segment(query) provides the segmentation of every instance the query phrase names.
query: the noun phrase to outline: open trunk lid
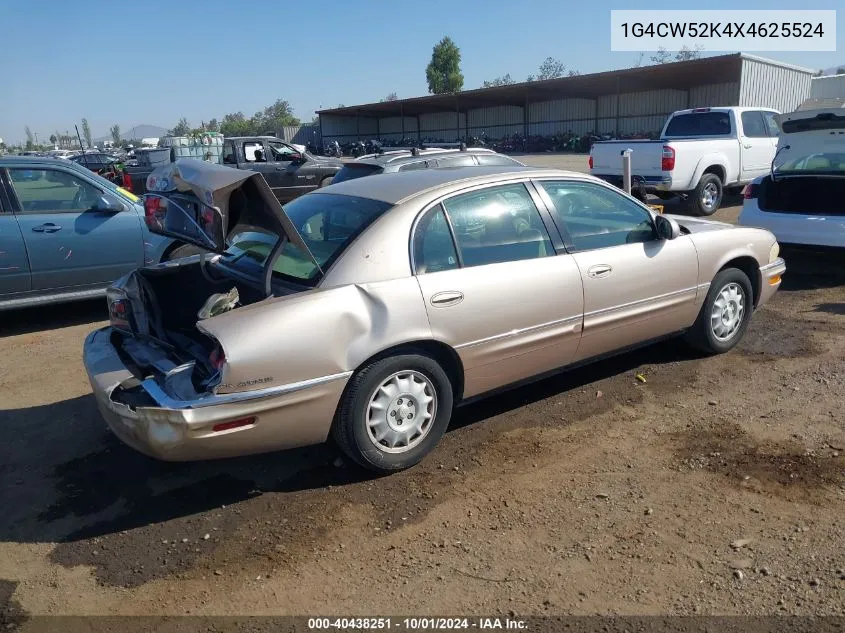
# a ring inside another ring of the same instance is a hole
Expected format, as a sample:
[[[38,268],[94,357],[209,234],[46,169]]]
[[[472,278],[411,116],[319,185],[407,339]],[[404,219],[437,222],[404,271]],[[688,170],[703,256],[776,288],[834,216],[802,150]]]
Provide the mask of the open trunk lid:
[[[777,176],[784,175],[818,175],[845,176],[845,100],[836,100],[841,106],[796,111],[791,113],[777,115],[776,118],[781,129],[774,168]]]
[[[192,159],[182,159],[157,168],[147,177],[145,201],[145,221],[150,231],[186,242],[217,253],[222,253],[229,245],[228,237],[244,212],[248,212],[251,224],[277,233],[286,238],[310,258],[319,270],[320,266],[295,226],[277,200],[262,174]],[[179,196],[188,193],[194,196]]]

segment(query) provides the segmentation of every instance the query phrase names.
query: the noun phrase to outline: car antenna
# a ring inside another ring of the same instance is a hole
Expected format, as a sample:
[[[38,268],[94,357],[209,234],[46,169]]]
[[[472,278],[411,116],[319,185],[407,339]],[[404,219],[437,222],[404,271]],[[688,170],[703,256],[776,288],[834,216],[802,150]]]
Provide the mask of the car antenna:
[[[87,160],[87,155],[83,146],[81,136],[77,125],[75,125],[75,128],[80,145],[80,148],[82,148],[83,155],[83,159],[85,163],[86,168],[90,169],[90,167]]]
[[[785,145],[777,150],[775,155],[772,160],[770,167],[770,175],[772,182],[776,182],[775,173],[775,161],[777,157],[781,151],[790,149],[792,147],[789,145]]]

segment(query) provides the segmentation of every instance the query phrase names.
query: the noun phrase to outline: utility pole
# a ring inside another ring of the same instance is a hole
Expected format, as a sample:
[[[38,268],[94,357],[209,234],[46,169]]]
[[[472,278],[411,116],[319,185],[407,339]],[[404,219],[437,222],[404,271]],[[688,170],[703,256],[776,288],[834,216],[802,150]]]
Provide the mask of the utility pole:
[[[34,133],[36,144],[35,142],[36,146],[39,144],[38,139],[38,133],[36,132]]]

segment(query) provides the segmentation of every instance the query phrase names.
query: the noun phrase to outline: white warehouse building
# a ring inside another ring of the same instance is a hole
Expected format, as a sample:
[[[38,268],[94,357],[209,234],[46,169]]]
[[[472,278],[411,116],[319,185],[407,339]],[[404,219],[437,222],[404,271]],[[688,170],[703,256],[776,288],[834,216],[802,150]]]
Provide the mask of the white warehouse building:
[[[737,106],[770,107],[784,112],[794,110],[810,96],[813,70],[742,53],[693,60],[464,91],[454,94],[435,95],[322,110],[318,112],[323,142],[362,140],[378,138],[388,140],[410,139],[452,142],[463,138],[484,137],[495,139],[516,135],[525,137],[564,134],[654,135],[660,131],[668,114],[676,110],[696,107]]]

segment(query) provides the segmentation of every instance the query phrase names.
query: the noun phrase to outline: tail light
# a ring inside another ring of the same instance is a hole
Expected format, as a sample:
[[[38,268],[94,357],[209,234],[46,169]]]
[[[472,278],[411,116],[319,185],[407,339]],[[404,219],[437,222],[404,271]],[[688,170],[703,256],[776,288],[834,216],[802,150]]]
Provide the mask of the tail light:
[[[209,357],[209,362],[212,367],[217,370],[220,370],[225,363],[226,362],[226,358],[224,353],[222,347],[218,345],[211,353]]]
[[[130,322],[131,314],[131,305],[129,300],[123,292],[110,288],[107,292],[107,300],[110,322],[112,326],[124,330],[131,331],[131,326]]]
[[[592,155],[589,156],[588,165],[591,170],[593,169],[593,159]]]
[[[755,199],[758,197],[759,189],[758,185],[754,184],[748,184],[743,189],[743,199]]]
[[[675,164],[675,150],[671,147],[664,144],[662,152],[661,169],[664,171],[670,171],[674,170]]]
[[[150,230],[162,230],[164,227],[164,220],[167,209],[167,199],[158,195],[150,194],[146,194],[144,198],[145,220],[146,224]]]
[[[132,185],[132,180],[130,175],[126,173],[123,173],[122,178],[122,184],[123,188],[130,192],[133,192]]]
[[[257,418],[253,417],[249,417],[215,424],[212,428],[212,432],[218,432],[254,425]]]

